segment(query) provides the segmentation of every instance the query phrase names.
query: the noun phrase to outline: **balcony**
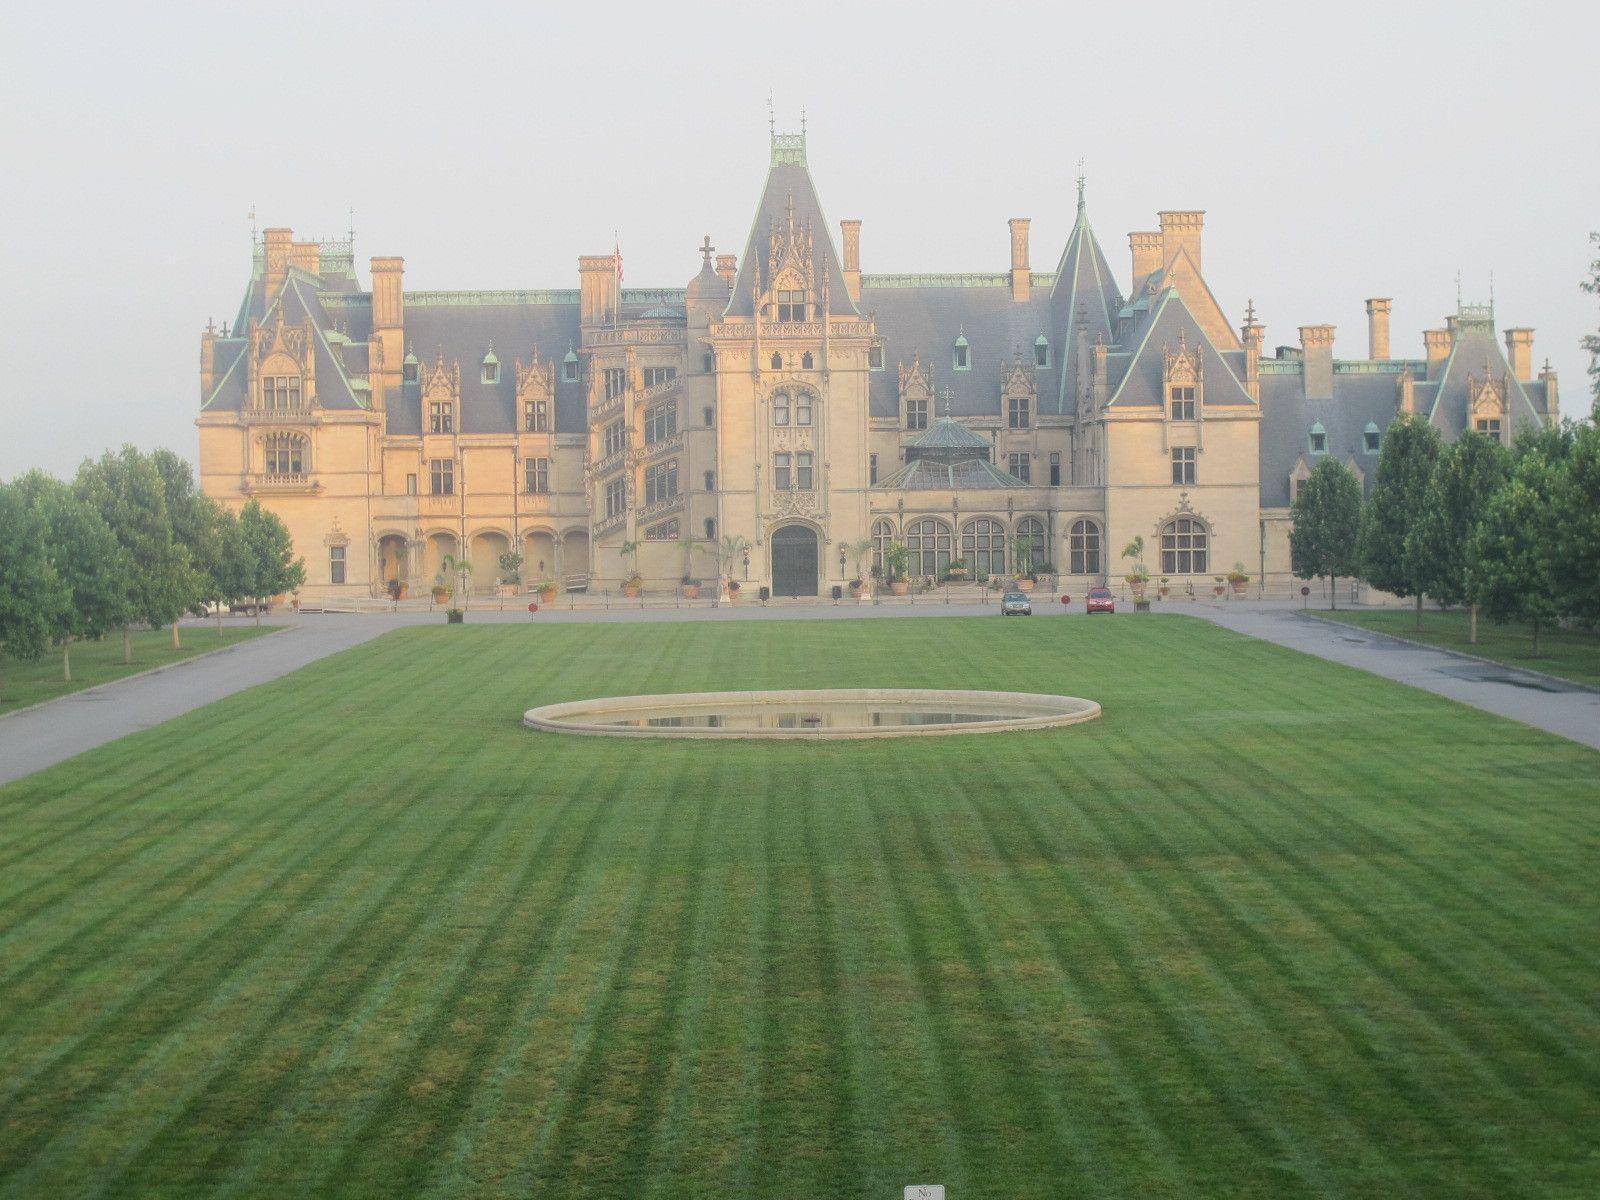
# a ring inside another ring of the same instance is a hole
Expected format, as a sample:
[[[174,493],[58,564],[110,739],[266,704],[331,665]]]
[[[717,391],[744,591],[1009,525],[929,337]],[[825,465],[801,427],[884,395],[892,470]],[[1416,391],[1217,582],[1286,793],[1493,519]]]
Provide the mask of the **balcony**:
[[[593,537],[597,539],[621,527],[626,523],[627,517],[626,509],[594,523],[592,532]]]
[[[671,496],[657,501],[638,510],[636,518],[639,523],[652,522],[659,518],[679,512],[683,508],[684,495],[681,491]]]
[[[323,491],[323,485],[319,482],[313,481],[308,474],[275,474],[261,473],[249,476],[241,485],[240,491],[247,494],[315,494]]]
[[[624,465],[628,459],[629,449],[626,446],[595,461],[590,468],[591,477],[596,478],[609,473]]]
[[[683,431],[679,431],[671,436],[646,445],[643,451],[644,460],[648,461],[683,450],[685,442],[685,435]]]

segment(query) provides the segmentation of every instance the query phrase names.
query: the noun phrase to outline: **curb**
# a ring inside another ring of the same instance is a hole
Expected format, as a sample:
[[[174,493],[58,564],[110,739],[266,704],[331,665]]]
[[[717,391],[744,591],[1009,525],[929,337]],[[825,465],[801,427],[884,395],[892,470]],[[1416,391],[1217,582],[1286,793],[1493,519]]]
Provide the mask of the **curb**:
[[[1469,653],[1452,648],[1415,640],[1385,632],[1368,629],[1362,626],[1347,623],[1308,612],[1302,612],[1296,615],[1328,625],[1346,629],[1355,629],[1369,636],[1381,638],[1416,648],[1436,651],[1470,662],[1495,667],[1548,681],[1563,687],[1600,695],[1600,685],[1594,685],[1507,663],[1503,661]]]
[[[177,661],[153,667],[95,685],[70,692],[8,712],[0,713],[0,722],[65,701],[74,699],[139,679],[184,667],[210,657],[239,649],[243,642],[228,646],[218,647]],[[275,634],[295,630],[295,625],[282,625],[270,628],[267,632],[248,640],[257,641]]]

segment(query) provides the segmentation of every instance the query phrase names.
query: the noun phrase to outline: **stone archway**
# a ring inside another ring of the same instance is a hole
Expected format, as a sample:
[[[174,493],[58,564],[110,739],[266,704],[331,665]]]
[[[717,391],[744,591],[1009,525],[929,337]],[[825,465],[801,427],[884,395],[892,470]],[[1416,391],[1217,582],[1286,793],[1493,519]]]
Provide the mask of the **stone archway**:
[[[384,534],[378,541],[378,551],[381,583],[388,584],[394,582],[407,583],[417,566],[412,560],[412,551],[404,534]]]
[[[791,524],[774,529],[770,539],[772,595],[785,597],[814,596],[818,594],[820,561],[818,533],[809,525]]]
[[[530,584],[548,581],[563,583],[558,577],[558,566],[557,547],[554,535],[549,530],[536,530],[525,533],[522,552],[524,558],[523,577]]]
[[[436,532],[427,536],[423,556],[424,577],[430,585],[441,575],[444,558],[458,555],[458,542],[453,534],[446,532]]]
[[[471,538],[472,588],[479,591],[492,591],[501,578],[500,557],[510,551],[509,539],[500,531],[486,530],[477,533]]]
[[[587,586],[590,570],[590,542],[586,530],[572,529],[562,536],[560,569],[564,578],[557,581],[567,587]]]

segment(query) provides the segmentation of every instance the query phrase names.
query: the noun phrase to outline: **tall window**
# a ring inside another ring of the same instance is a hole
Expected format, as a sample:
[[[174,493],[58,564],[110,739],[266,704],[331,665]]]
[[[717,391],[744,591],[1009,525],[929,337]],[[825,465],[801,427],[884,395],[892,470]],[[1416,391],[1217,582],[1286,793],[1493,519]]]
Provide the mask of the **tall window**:
[[[787,453],[776,453],[774,457],[773,478],[773,487],[778,490],[787,490],[791,488],[791,455]]]
[[[419,378],[419,363],[409,356],[403,363],[402,378],[403,383],[417,383]]]
[[[526,432],[548,432],[548,402],[544,400],[531,400],[524,403],[524,427]]]
[[[418,492],[418,476],[414,473],[410,473],[406,475],[406,494],[415,496]]]
[[[909,570],[912,575],[937,576],[948,567],[952,559],[952,545],[953,537],[950,526],[941,521],[931,518],[923,518],[908,527],[905,543],[910,553]]]
[[[1170,391],[1170,409],[1171,419],[1175,421],[1195,421],[1195,386],[1171,386]]]
[[[262,403],[264,408],[281,411],[301,408],[301,381],[299,376],[269,376],[262,379]]]
[[[1192,447],[1184,447],[1171,450],[1172,480],[1173,484],[1194,484],[1196,480],[1196,450]]]
[[[870,371],[880,371],[884,369],[884,355],[882,346],[872,346],[868,352],[868,366]]]
[[[710,428],[714,426],[715,422],[715,408],[712,406],[706,406],[703,410],[703,423],[705,427]]]
[[[782,370],[783,365],[782,361],[782,357],[780,353],[775,351],[771,356],[770,361],[770,368],[775,371]]]
[[[305,464],[304,439],[294,434],[283,433],[271,435],[265,441],[264,465],[266,474],[276,476],[299,476],[304,474]]]
[[[869,455],[869,485],[876,485],[878,480],[878,456],[875,452]]]
[[[810,392],[798,392],[795,396],[795,425],[800,426],[811,426],[813,422],[813,405],[814,399]]]
[[[806,293],[802,290],[779,290],[777,296],[778,322],[800,322],[807,320],[806,307]]]
[[[627,369],[623,367],[609,367],[604,370],[603,381],[605,399],[609,400],[623,394],[627,389]]]
[[[645,418],[645,439],[647,444],[653,444],[669,439],[677,433],[677,404],[667,403],[648,408]]]
[[[667,382],[676,378],[676,368],[672,365],[662,367],[649,367],[643,368],[643,383],[645,388],[650,388]]]
[[[1051,354],[1049,342],[1041,336],[1035,343],[1034,352],[1036,368],[1045,369],[1049,368],[1051,364]]]
[[[888,520],[878,520],[872,525],[871,538],[873,544],[872,557],[872,564],[881,574],[884,569],[885,553],[894,541],[893,527]]]
[[[716,491],[716,476],[714,470],[706,470],[704,473],[704,490],[709,493]]]
[[[1499,440],[1501,434],[1501,422],[1499,418],[1477,418],[1475,424],[1476,431]]]
[[[1006,567],[1006,538],[1004,527],[997,521],[985,517],[967,522],[962,531],[962,551],[961,556],[979,577],[1004,574]]]
[[[716,536],[716,523],[715,518],[707,517],[704,521],[704,535],[707,540],[714,540]]]
[[[645,476],[645,505],[650,505],[671,499],[678,494],[678,462],[673,460],[666,463],[661,463],[647,469]]]
[[[605,488],[605,509],[607,519],[624,514],[626,507],[626,480],[620,477],[609,482]]]
[[[1025,429],[1029,426],[1030,408],[1030,399],[1025,396],[1013,396],[1008,398],[1008,426],[1013,429]]]
[[[449,401],[435,401],[430,403],[430,429],[433,434],[453,432],[453,403]]]
[[[906,429],[911,430],[922,430],[927,428],[928,422],[928,401],[924,399],[907,399],[906,404]]]
[[[525,477],[526,491],[531,494],[545,494],[550,491],[549,474],[550,460],[546,458],[530,458],[525,460]]]
[[[773,394],[772,401],[773,425],[778,426],[786,426],[790,424],[791,416],[791,403],[790,394],[786,391],[778,391]]]
[[[1025,540],[1028,553],[1028,562],[1016,564],[1019,571],[1026,567],[1037,570],[1050,561],[1046,546],[1045,526],[1039,519],[1032,517],[1024,517],[1016,527],[1017,536]]]
[[[1061,486],[1061,456],[1059,452],[1051,452],[1049,458],[1049,480],[1051,486]]]
[[[646,529],[644,535],[646,540],[677,540],[680,535],[679,518],[673,518],[667,521],[657,524]]]
[[[807,491],[813,490],[814,484],[814,478],[813,465],[814,457],[811,452],[798,452],[795,457],[796,469],[796,486],[798,490]]]
[[[1161,572],[1168,575],[1181,574],[1206,574],[1208,567],[1208,534],[1204,525],[1193,517],[1179,517],[1165,525],[1161,532]]]
[[[964,337],[960,337],[954,345],[953,366],[955,370],[961,371],[970,370],[970,348]]]
[[[1069,563],[1070,573],[1076,575],[1098,575],[1101,571],[1101,536],[1097,524],[1085,519],[1080,519],[1072,524],[1069,533]]]
[[[341,585],[346,582],[346,547],[341,545],[329,546],[329,570],[330,584]]]
[[[454,491],[454,459],[432,459],[430,463],[430,492],[434,495],[452,495]]]
[[[801,363],[802,370],[812,370],[814,366],[814,360],[813,355],[810,351],[802,352]]]
[[[605,426],[603,433],[603,457],[608,457],[625,449],[627,444],[626,427],[622,421],[614,421]]]
[[[1013,452],[1008,454],[1008,471],[1017,478],[1026,483],[1031,483],[1031,455],[1024,452]]]

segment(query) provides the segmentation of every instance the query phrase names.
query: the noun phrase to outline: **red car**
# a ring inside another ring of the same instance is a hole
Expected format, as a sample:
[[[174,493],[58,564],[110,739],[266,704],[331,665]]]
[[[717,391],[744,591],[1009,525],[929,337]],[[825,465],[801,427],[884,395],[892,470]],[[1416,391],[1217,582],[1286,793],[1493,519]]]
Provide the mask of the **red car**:
[[[1115,614],[1115,600],[1112,592],[1106,588],[1093,588],[1088,593],[1085,601],[1087,614],[1102,613]]]

